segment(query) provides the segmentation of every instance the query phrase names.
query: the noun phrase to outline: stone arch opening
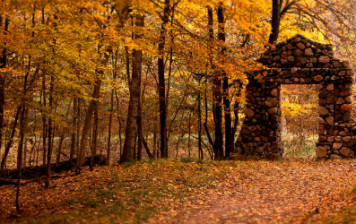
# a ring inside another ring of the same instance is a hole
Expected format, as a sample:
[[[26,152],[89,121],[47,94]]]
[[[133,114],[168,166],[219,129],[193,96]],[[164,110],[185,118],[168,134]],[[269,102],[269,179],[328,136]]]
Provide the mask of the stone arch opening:
[[[245,113],[246,117],[242,126],[239,137],[236,143],[236,147],[241,153],[249,155],[257,155],[268,158],[280,158],[283,154],[283,148],[281,144],[281,132],[280,128],[281,110],[280,93],[282,84],[315,84],[319,85],[319,114],[322,119],[319,126],[319,137],[316,149],[316,157],[322,158],[354,157],[356,149],[356,126],[351,116],[352,110],[352,94],[353,74],[347,62],[343,62],[333,57],[333,53],[332,46],[314,42],[300,35],[298,35],[284,42],[270,47],[270,49],[262,55],[260,62],[267,66],[267,69],[250,72],[247,77],[249,82],[246,88],[246,96]]]
[[[281,118],[280,122],[281,134],[281,141],[284,152],[282,157],[315,157],[315,153],[316,145],[318,140],[319,128],[320,123],[322,120],[319,114],[319,97],[318,95],[320,86],[316,84],[289,84],[285,85],[281,85]]]

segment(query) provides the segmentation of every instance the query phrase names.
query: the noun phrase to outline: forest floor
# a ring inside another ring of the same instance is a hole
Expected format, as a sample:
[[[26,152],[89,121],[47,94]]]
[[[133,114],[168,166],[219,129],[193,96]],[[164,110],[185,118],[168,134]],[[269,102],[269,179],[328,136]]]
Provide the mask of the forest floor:
[[[289,160],[277,161],[232,161],[210,162],[193,162],[189,160],[173,161],[156,160],[147,162],[133,163],[108,167],[98,167],[92,172],[86,169],[79,176],[69,171],[54,175],[50,189],[44,189],[43,183],[25,180],[26,184],[21,187],[21,201],[22,213],[16,213],[14,205],[15,193],[15,186],[0,186],[0,223],[163,223],[342,223],[356,223],[356,160],[320,161]]]

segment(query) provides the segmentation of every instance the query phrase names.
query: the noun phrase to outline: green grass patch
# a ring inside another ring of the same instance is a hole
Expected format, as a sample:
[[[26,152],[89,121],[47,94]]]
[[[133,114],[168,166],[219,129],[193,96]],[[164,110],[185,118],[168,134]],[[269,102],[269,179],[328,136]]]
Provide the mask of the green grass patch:
[[[356,223],[356,204],[354,204],[354,205],[340,212],[335,216],[330,218],[326,223],[331,224],[352,224]],[[355,196],[356,198],[356,185],[354,185],[350,190],[349,192],[350,194]]]
[[[23,223],[105,223],[142,223],[155,215],[159,211],[167,209],[172,205],[167,202],[167,198],[174,200],[174,203],[183,203],[195,192],[214,187],[218,181],[227,177],[232,170],[237,170],[236,163],[231,161],[211,161],[203,162],[196,159],[184,158],[181,160],[154,160],[143,162],[137,162],[127,163],[109,168],[108,167],[100,169],[96,174],[88,173],[87,183],[83,185],[77,193],[68,198],[60,204],[60,209],[54,214],[43,214],[43,216],[35,219],[25,220]],[[77,186],[82,184],[78,182]]]
[[[316,143],[319,135],[315,135],[299,136],[292,133],[284,132],[282,132],[282,140],[284,152],[284,156],[287,157],[315,157],[315,153]]]
[[[356,223],[356,205],[352,207],[345,210],[341,212],[337,215],[333,217],[325,223],[332,224],[352,224]]]
[[[103,199],[108,199],[106,200],[114,199],[116,196],[116,191],[114,190],[110,190],[103,189],[99,190],[96,194],[96,197]]]
[[[135,219],[136,223],[141,223],[145,221],[149,218],[150,218],[152,214],[156,213],[156,208],[151,206],[146,206],[141,209],[137,210],[135,214]]]
[[[356,195],[356,185],[354,186],[350,189],[350,193],[354,195]]]

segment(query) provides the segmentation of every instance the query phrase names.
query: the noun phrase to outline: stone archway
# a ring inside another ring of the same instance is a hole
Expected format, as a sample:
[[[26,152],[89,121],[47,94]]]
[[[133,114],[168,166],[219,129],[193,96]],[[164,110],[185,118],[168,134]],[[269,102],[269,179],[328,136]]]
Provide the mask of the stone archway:
[[[356,126],[351,117],[352,109],[352,94],[353,74],[347,62],[343,62],[333,57],[332,46],[314,42],[300,35],[298,35],[285,42],[276,45],[272,47],[261,57],[260,62],[269,67],[269,69],[253,72],[248,75],[249,83],[246,88],[246,98],[245,113],[246,117],[238,139],[236,145],[244,154],[253,154],[269,158],[280,158],[283,154],[283,149],[281,145],[280,120],[281,116],[280,99],[281,84],[319,84],[319,104],[321,121],[319,125],[319,139],[317,145],[316,152],[317,158],[350,157],[354,157],[356,153]]]

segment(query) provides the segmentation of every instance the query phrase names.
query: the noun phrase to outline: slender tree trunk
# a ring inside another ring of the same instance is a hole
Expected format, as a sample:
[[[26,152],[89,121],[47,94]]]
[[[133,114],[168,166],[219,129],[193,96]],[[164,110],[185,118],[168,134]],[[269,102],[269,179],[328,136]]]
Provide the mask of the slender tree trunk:
[[[160,118],[160,149],[162,158],[168,158],[167,139],[167,132],[166,117],[167,119],[166,110],[167,110],[166,105],[166,101],[165,78],[165,69],[164,56],[164,52],[166,37],[166,26],[169,20],[170,4],[170,0],[165,0],[161,29],[158,46],[158,52],[159,56],[158,61],[158,75],[159,83],[158,81],[159,96]]]
[[[188,156],[190,159],[191,155],[191,112],[189,112],[188,123]]]
[[[239,119],[238,114],[239,116],[240,103],[236,100],[235,99],[234,106],[234,110],[233,108],[234,113],[234,117],[235,117],[234,121],[234,125],[232,129],[232,135],[234,140],[239,123]],[[241,96],[242,88],[242,83],[239,83],[238,85],[238,89],[236,94],[237,96]]]
[[[112,124],[113,115],[114,105],[114,96],[115,90],[113,87],[111,91],[110,104],[110,109],[108,129],[108,133],[107,150],[107,165],[111,164],[110,163],[111,151],[111,142]],[[113,79],[115,82],[116,77],[117,69],[118,51],[116,49],[115,53],[112,54],[112,58],[113,74]]]
[[[230,105],[229,92],[229,81],[228,76],[225,71],[221,71],[223,78],[223,99],[224,107],[225,129],[225,157],[229,157],[230,153],[233,152],[234,148],[232,132],[232,122]],[[220,63],[223,65],[225,61],[226,54],[225,39],[226,39],[225,34],[225,24],[224,11],[222,3],[220,3],[218,10],[218,16],[217,14],[219,26],[218,33],[218,39],[223,46],[221,47],[220,58]]]
[[[80,100],[81,99],[77,98],[77,109],[76,114],[77,112],[76,125],[76,153],[77,159],[79,154],[80,140],[80,131],[81,115],[80,104]]]
[[[117,116],[119,127],[119,154],[121,158],[122,152],[122,121],[121,114],[122,114],[120,109],[119,108],[119,100],[118,96],[117,91],[115,91],[116,101],[116,106]]]
[[[173,29],[171,29],[169,34],[170,38],[169,58],[168,79],[167,91],[166,96],[166,114],[170,112],[168,112],[169,106],[170,93],[171,85],[172,70],[173,60],[173,52],[174,40]],[[169,10],[171,14],[171,17],[170,24],[173,28],[174,24],[174,20],[175,6],[177,5],[173,5],[171,9]],[[168,151],[168,145],[170,133],[170,126],[165,130],[169,133],[166,133],[166,143],[167,153]],[[174,117],[173,119],[171,125],[174,121]]]
[[[6,75],[4,74],[0,74],[0,150],[1,152],[2,144],[2,135],[4,127],[4,115],[5,95],[5,79]],[[5,46],[2,50],[2,51],[0,55],[0,69],[5,69],[7,64],[7,50]],[[0,24],[0,27],[4,27],[4,34],[6,35],[8,31],[9,24],[9,20],[6,16],[4,19],[4,24]],[[4,47],[7,43],[3,43]]]
[[[213,149],[215,148],[214,144],[215,144],[212,138],[207,125],[208,123],[208,107],[207,92],[207,88],[205,88],[204,95],[205,114],[204,127],[206,135],[210,144],[213,148]],[[205,84],[207,87],[208,85],[208,80],[206,77]]]
[[[220,160],[223,159],[223,144],[222,121],[222,93],[221,84],[222,86],[221,80],[218,73],[214,72],[215,68],[211,58],[211,63],[212,69],[214,73],[213,82],[213,110],[215,126],[215,132],[214,151],[214,155],[216,160]],[[210,50],[212,53],[214,35],[213,34],[213,12],[211,8],[209,6],[208,11],[208,22],[209,26],[210,46]]]
[[[208,65],[211,67],[206,69],[209,70],[209,69],[213,70],[213,57],[212,59],[213,51],[213,42],[214,38],[213,21],[213,12],[210,6],[207,7],[208,11],[208,19],[209,35],[209,39],[207,47],[207,49],[209,52],[210,58],[209,56],[209,61]],[[213,152],[215,153],[215,148],[216,150],[215,143],[212,138],[207,125],[208,121],[208,107],[207,92],[207,88],[205,88],[204,96],[205,108],[205,116],[204,127],[206,135],[210,144],[213,148]],[[208,77],[206,74],[205,81],[205,86],[208,86]],[[206,73],[207,74],[208,74],[208,70]],[[213,107],[214,109],[214,104]]]
[[[37,129],[37,114],[35,110],[34,112],[34,123],[33,132],[34,140],[30,139],[30,142],[32,145],[30,152],[29,165],[30,166],[32,166],[32,162],[36,161],[35,160],[36,152],[35,147],[36,149],[37,139],[36,131]]]
[[[154,130],[153,137],[153,147],[152,145],[153,149],[153,155],[154,159],[155,157],[157,158],[159,157],[156,157],[156,153],[157,149],[156,146],[157,138],[157,134],[156,130]]]
[[[11,147],[13,142],[14,137],[16,132],[16,128],[19,116],[22,110],[22,107],[20,106],[18,106],[16,112],[15,118],[12,124],[12,129],[9,141],[7,143],[5,150],[4,155],[1,162],[1,170],[4,170],[7,158]]]
[[[17,161],[17,165],[18,179],[16,193],[16,210],[19,211],[20,211],[19,199],[20,193],[21,177],[22,159],[24,137],[25,133],[24,134],[25,124],[25,104],[23,101],[23,104],[21,108],[20,125],[20,140],[18,148]]]
[[[61,159],[62,149],[63,142],[65,137],[66,132],[68,131],[68,128],[63,128],[61,131],[60,139],[58,145],[57,151],[57,155],[56,162],[59,163]],[[68,117],[72,102],[71,100],[68,105],[68,106],[65,118],[65,121],[68,125]],[[59,131],[59,128],[58,129]]]
[[[63,142],[65,137],[65,131],[63,130],[60,137],[58,145],[57,152],[56,162],[57,164],[60,163],[62,151]]]
[[[42,141],[43,153],[42,157],[43,161],[42,160],[44,168],[46,164],[46,152],[47,152],[46,148],[47,130],[47,122],[46,113],[45,111],[41,111],[42,119]],[[45,109],[46,107],[46,76],[44,72],[43,71],[42,82],[42,104]]]
[[[78,104],[78,98],[74,98],[73,112],[72,125],[71,140],[70,157],[69,159],[72,163],[75,154],[76,142],[76,133],[75,129],[77,120],[77,115],[76,115]]]
[[[47,158],[46,177],[45,184],[45,188],[48,188],[50,183],[50,176],[51,162],[52,150],[53,146],[52,139],[52,130],[53,128],[52,119],[53,118],[49,117],[48,122],[48,143]],[[50,89],[49,102],[50,112],[52,112],[53,106],[53,99],[54,77],[55,76],[51,75],[50,85]]]
[[[93,129],[92,142],[91,153],[90,170],[91,171],[93,171],[94,167],[94,161],[97,149],[98,130],[98,103],[96,100],[95,102],[94,116]]]
[[[113,113],[114,103],[114,90],[113,88],[111,92],[110,105],[110,113],[109,117],[108,132],[107,150],[107,165],[111,164],[110,163],[111,145],[111,140],[112,124]]]
[[[25,137],[24,142],[23,153],[23,157],[22,168],[25,168],[27,164],[26,165],[27,155],[27,145],[28,141]],[[28,116],[27,111],[26,109],[25,113],[25,117],[26,117]]]
[[[84,125],[83,127],[79,150],[77,160],[77,173],[81,173],[81,167],[84,162],[85,158],[86,145],[88,138],[89,133],[92,122],[93,115],[95,108],[95,101],[98,100],[100,92],[101,82],[101,77],[97,77],[95,82],[94,89],[92,94],[92,98],[93,98],[90,102],[89,107],[88,107],[84,121]]]
[[[77,165],[76,172],[78,175],[81,171],[81,166],[83,165],[85,158],[86,144],[88,139],[88,135],[90,130],[91,125],[95,108],[100,96],[100,90],[102,82],[102,78],[104,71],[101,69],[97,69],[96,74],[94,87],[92,95],[92,99],[93,98],[90,102],[88,109],[87,109],[83,127],[79,150],[77,160]],[[101,65],[103,66],[107,65],[111,51],[111,49],[107,48],[103,56],[104,57],[101,61]]]
[[[26,116],[25,118],[26,112],[26,103],[25,98],[27,94],[27,81],[29,73],[29,70],[25,75],[24,79],[23,92],[21,105],[20,122],[20,127],[19,134],[20,139],[18,147],[17,160],[17,167],[18,179],[16,193],[16,198],[15,202],[16,206],[16,209],[19,213],[20,209],[19,200],[20,195],[21,175],[22,162],[23,146],[24,142],[25,134]],[[29,59],[29,64],[28,69],[30,70],[31,59]]]
[[[199,89],[198,96],[198,145],[199,159],[204,159],[204,157],[202,147],[202,124],[201,107],[201,93]],[[199,87],[200,85],[200,79],[199,81]]]
[[[133,62],[132,63],[132,75],[130,89],[130,96],[126,127],[125,134],[125,141],[122,155],[120,161],[120,163],[131,161],[135,159],[135,146],[136,140],[138,133],[137,121],[139,114],[139,107],[141,87],[141,81],[142,59],[142,51],[134,49],[132,53]],[[144,27],[144,16],[138,15],[136,17],[136,27]],[[134,36],[135,39],[140,38],[140,35],[136,34]]]
[[[185,133],[186,132],[182,131],[181,134],[178,138],[178,141],[176,147],[176,160],[178,157],[179,151],[179,147],[180,143],[184,140],[183,139]],[[182,127],[181,127],[184,120],[184,115],[185,111],[183,109],[182,114],[181,121],[179,127],[181,130],[182,130]]]
[[[35,110],[34,113],[34,122],[32,134],[33,134],[33,139],[32,136],[29,140],[29,141],[31,145],[30,154],[28,162],[29,163],[28,166],[31,167],[33,162],[35,162],[36,149],[37,141],[37,136],[36,132],[37,128],[37,114]]]
[[[139,162],[142,158],[142,148],[144,139],[143,138],[142,121],[142,115],[141,100],[141,96],[140,99],[138,103],[138,109],[137,122],[138,140],[137,145],[138,143],[137,150],[137,159]]]
[[[46,113],[45,111],[41,111],[42,117],[42,125],[43,129],[42,136],[43,157],[42,156],[43,162],[43,167],[47,166],[46,165],[46,147],[47,129],[47,122]],[[46,76],[45,72],[43,72],[42,79],[42,90],[41,88],[42,94],[42,100],[43,100],[42,104],[45,109],[46,107]],[[41,19],[42,25],[45,25],[45,10],[44,5],[41,10]],[[36,21],[34,20],[35,16],[33,16],[33,21]]]

